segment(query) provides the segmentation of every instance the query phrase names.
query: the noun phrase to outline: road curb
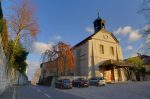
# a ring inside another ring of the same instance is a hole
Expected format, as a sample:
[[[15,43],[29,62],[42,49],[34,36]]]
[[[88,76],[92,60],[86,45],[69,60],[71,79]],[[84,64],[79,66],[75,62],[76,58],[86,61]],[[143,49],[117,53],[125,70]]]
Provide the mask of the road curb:
[[[12,99],[16,99],[16,87],[14,87]]]

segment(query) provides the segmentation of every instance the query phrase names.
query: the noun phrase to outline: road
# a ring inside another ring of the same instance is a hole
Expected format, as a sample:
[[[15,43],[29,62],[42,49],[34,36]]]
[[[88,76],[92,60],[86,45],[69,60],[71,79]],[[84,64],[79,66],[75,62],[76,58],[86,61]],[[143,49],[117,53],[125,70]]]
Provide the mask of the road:
[[[74,89],[67,91],[69,90],[61,90],[61,91],[74,95],[86,98],[87,99],[150,99],[150,81],[143,81],[141,82],[131,82],[123,83],[113,84],[109,84],[105,86],[95,87],[97,86],[91,86],[88,88],[72,88]]]
[[[65,90],[41,86],[16,86],[12,88],[9,88],[4,94],[0,96],[0,99],[150,99],[150,81],[144,81],[142,82],[132,82],[113,84],[109,84],[105,86],[95,87],[97,86],[91,86],[87,88],[82,88],[64,89]]]
[[[79,97],[81,96],[76,96],[71,94],[65,93],[61,91],[54,88],[39,86],[16,86],[12,88],[9,88],[4,94],[0,96],[0,99],[86,99],[84,98]]]

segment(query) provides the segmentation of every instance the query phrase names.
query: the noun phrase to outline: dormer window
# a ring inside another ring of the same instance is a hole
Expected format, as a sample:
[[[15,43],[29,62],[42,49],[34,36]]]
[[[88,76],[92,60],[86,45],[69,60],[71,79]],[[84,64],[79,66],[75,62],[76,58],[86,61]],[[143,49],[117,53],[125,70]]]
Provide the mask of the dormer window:
[[[105,28],[105,26],[103,22],[102,24],[102,28]]]

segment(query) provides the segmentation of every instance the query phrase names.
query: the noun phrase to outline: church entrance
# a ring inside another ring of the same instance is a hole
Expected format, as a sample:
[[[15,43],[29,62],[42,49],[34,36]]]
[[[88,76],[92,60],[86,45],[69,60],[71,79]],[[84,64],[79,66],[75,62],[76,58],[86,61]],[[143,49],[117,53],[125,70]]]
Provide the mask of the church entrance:
[[[131,66],[125,63],[123,65],[121,62],[117,62],[112,60],[107,60],[103,62],[104,63],[99,66],[99,71],[103,73],[104,77],[106,80],[106,82],[110,83],[111,82],[125,81],[127,77],[126,78],[125,72],[125,68],[129,68]]]
[[[100,66],[100,68],[99,68],[102,73],[103,71],[103,75],[106,80],[107,83],[112,83],[110,82],[114,81],[114,70],[112,66]]]
[[[106,82],[111,82],[111,70],[106,70],[104,76],[104,77],[106,80]]]

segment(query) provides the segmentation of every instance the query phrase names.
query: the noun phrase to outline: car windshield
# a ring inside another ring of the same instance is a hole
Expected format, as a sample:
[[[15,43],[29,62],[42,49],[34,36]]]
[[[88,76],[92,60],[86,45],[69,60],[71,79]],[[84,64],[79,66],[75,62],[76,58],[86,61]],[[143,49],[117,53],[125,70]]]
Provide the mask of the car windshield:
[[[62,81],[65,83],[70,83],[70,80],[66,79]]]
[[[78,80],[87,80],[84,78],[78,78]]]
[[[102,77],[98,77],[99,80],[104,80],[104,78]]]

